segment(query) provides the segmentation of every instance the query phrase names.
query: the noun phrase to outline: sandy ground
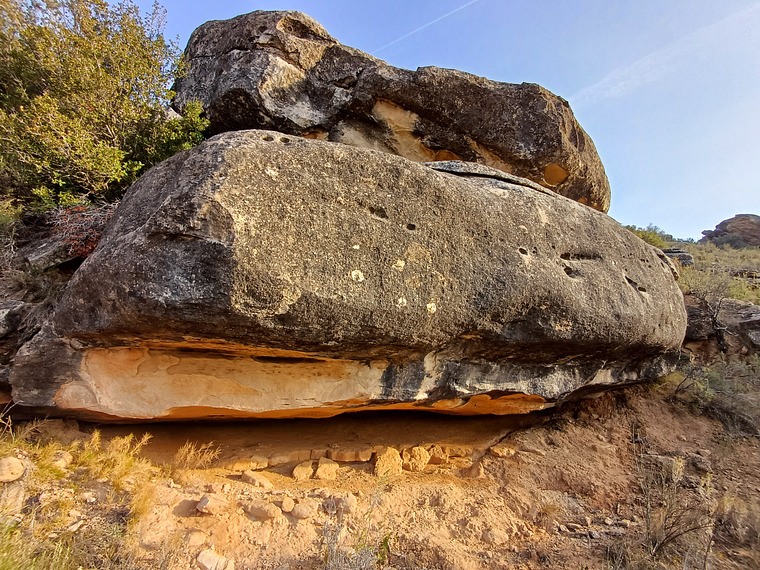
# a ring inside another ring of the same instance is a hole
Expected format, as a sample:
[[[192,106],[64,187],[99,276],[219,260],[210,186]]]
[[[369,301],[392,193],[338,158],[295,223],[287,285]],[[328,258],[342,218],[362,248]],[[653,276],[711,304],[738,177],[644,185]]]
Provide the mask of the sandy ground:
[[[730,498],[755,512],[760,504],[760,450],[757,439],[730,435],[721,424],[666,400],[673,386],[656,387],[636,387],[572,405],[546,416],[461,418],[423,414],[389,413],[347,415],[325,420],[279,420],[216,424],[169,424],[134,426],[80,426],[85,431],[100,428],[105,438],[146,431],[153,436],[143,455],[156,464],[167,464],[185,441],[219,447],[219,456],[209,468],[186,472],[173,480],[157,479],[149,507],[133,528],[146,555],[171,549],[180,550],[178,568],[192,567],[199,553],[209,549],[243,569],[323,569],[328,549],[355,561],[334,568],[362,568],[358,554],[381,560],[388,544],[388,567],[470,570],[508,568],[702,568],[707,539],[703,532],[688,533],[655,561],[646,557],[647,517],[641,482],[644,457],[679,458],[683,473],[677,490],[699,507]],[[441,449],[448,458],[421,471],[377,478],[370,455],[385,445],[407,451],[416,446]],[[716,532],[708,558],[708,568],[760,568],[760,556],[753,549],[753,528],[747,528],[743,540]],[[291,475],[296,465],[327,455],[340,463],[334,480],[296,480]],[[272,464],[259,470],[273,485],[268,489],[252,486],[241,475],[264,457]],[[196,507],[205,494],[216,502],[206,515]],[[275,504],[272,519],[249,506]],[[301,503],[309,516],[299,518],[287,509]],[[628,552],[628,567],[615,561],[616,552]],[[752,526],[752,511],[743,523]]]

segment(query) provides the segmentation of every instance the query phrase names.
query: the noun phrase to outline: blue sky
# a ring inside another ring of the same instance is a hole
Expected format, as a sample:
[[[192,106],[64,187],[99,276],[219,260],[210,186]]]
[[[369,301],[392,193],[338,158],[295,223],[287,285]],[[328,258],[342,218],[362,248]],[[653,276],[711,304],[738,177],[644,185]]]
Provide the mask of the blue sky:
[[[246,2],[223,0],[212,2],[166,0],[168,36],[178,36],[182,48],[193,29],[207,20],[228,18],[255,10],[295,9],[313,16],[338,40],[379,57],[393,65],[411,69],[430,65],[459,69],[503,82],[536,82],[569,100],[579,122],[594,139],[613,188],[610,215],[622,223],[643,226],[652,223],[677,236],[699,238],[702,231],[738,213],[760,213],[760,1],[738,0],[539,0],[391,0],[366,2],[361,0],[291,0]],[[151,2],[140,0],[137,4],[147,10]]]

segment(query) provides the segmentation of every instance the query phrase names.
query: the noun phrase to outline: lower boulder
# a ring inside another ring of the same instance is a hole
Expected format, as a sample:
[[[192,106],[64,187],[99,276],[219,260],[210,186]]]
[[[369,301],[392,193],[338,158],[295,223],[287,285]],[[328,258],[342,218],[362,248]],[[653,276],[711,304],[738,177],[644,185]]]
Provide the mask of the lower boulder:
[[[264,131],[223,133],[150,169],[127,193],[96,250],[74,274],[51,320],[16,356],[11,375],[14,403],[59,415],[118,420],[254,417],[317,417],[368,409],[415,409],[464,414],[529,412],[569,398],[665,374],[684,337],[686,320],[682,297],[665,256],[603,214],[526,180],[478,165],[457,162],[423,165],[394,155]]]

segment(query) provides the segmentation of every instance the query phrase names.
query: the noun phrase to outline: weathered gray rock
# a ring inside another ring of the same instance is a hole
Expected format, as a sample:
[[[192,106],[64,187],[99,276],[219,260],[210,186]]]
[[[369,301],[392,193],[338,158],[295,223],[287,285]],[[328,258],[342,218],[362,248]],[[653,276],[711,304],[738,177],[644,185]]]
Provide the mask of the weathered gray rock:
[[[396,68],[363,52],[341,44],[313,19],[299,12],[271,12],[259,11],[224,21],[210,21],[194,31],[186,49],[187,75],[177,81],[175,106],[181,108],[191,100],[202,102],[213,132],[257,128],[322,139],[388,152],[418,161],[458,159],[486,164],[553,188],[560,193],[606,213],[610,198],[609,184],[593,143],[576,121],[567,102],[534,83],[517,85],[497,82],[455,70],[426,67],[413,71]]]
[[[718,224],[714,230],[706,230],[702,232],[705,237],[700,241],[710,241],[719,245],[726,244],[730,245],[736,248],[751,246],[760,246],[760,215],[750,214],[739,214],[731,218],[723,221]]]
[[[149,170],[129,191],[98,247],[74,275],[57,308],[53,321],[18,352],[11,378],[14,400],[19,405],[44,408],[48,414],[120,419],[329,416],[349,410],[403,408],[466,414],[528,412],[570,397],[663,374],[685,333],[683,298],[660,251],[644,243],[607,216],[526,181],[507,182],[499,170],[467,175],[468,166],[437,164],[456,173],[439,171],[394,155],[263,131],[222,134]]]
[[[21,478],[25,472],[25,467],[22,461],[15,457],[11,456],[0,458],[0,483],[7,483],[15,481]]]
[[[681,267],[690,267],[694,265],[694,259],[693,255],[681,248],[676,247],[674,248],[666,248],[662,249],[663,253],[669,257],[669,258],[677,260]]]

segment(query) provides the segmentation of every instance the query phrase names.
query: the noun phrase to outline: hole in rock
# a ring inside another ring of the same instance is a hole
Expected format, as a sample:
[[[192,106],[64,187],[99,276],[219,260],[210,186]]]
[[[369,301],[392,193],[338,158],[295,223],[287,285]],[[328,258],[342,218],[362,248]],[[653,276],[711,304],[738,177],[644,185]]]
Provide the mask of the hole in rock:
[[[416,230],[416,225],[411,223],[410,223],[405,227],[409,230],[412,231]]]
[[[566,180],[568,176],[568,172],[563,168],[556,164],[550,164],[545,167],[544,178],[545,182],[550,185],[554,186],[560,184]]]
[[[274,140],[274,139],[275,138],[270,135],[265,135],[262,139],[263,141],[270,142]]]
[[[384,219],[388,219],[388,215],[384,209],[385,208],[379,207],[376,208],[371,206],[367,208],[371,214],[379,218]]]
[[[565,252],[560,255],[561,260],[597,260],[601,259],[600,255],[596,253],[577,253]]]
[[[264,356],[255,356],[254,360],[262,362],[277,364],[296,364],[319,363],[324,362],[324,360],[306,357],[286,357]]]
[[[528,250],[522,247],[518,249],[519,253],[523,255],[528,255]]]
[[[291,141],[292,140],[287,137],[281,137],[279,140],[280,142],[285,143],[290,143]]]
[[[580,275],[580,273],[576,270],[568,266],[564,266],[563,269],[566,274],[572,278],[574,278]]]
[[[635,289],[640,292],[647,292],[646,288],[638,284],[638,283],[626,276],[625,278],[628,283]]]

